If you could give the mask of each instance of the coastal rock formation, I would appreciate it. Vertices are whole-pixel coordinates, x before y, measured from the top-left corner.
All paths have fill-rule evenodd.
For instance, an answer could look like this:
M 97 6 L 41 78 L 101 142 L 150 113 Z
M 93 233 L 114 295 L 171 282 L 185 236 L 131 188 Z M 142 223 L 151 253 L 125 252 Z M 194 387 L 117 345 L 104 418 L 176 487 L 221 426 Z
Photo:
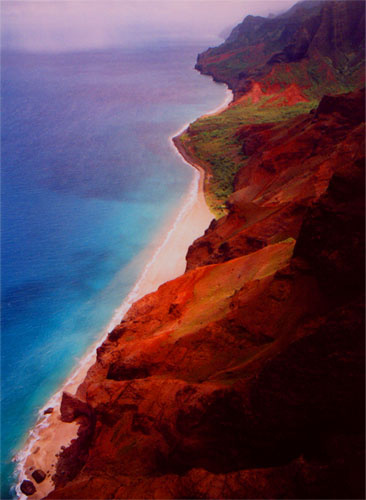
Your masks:
M 334 99 L 333 112 L 327 115 L 333 129 L 333 139 L 324 132 L 324 149 L 318 142 L 312 150 L 298 146 L 296 157 L 288 155 L 286 142 L 281 141 L 286 161 L 280 161 L 275 140 L 266 143 L 273 160 L 273 169 L 262 174 L 266 145 L 256 153 L 248 172 L 238 174 L 228 217 L 212 225 L 204 238 L 214 234 L 213 248 L 218 248 L 217 241 L 225 242 L 224 233 L 238 232 L 237 220 L 242 220 L 261 244 L 245 245 L 247 233 L 241 239 L 244 244 L 239 256 L 219 256 L 210 264 L 196 265 L 182 276 L 165 284 L 133 305 L 121 323 L 98 350 L 97 362 L 90 370 L 75 398 L 64 396 L 75 417 L 82 408 L 95 415 L 95 427 L 81 462 L 63 461 L 64 451 L 58 465 L 57 488 L 47 498 L 359 498 L 363 494 L 364 358 L 364 332 L 362 291 L 364 143 L 364 123 L 348 119 L 344 110 L 347 102 L 363 107 L 364 95 L 359 92 Z M 320 126 L 325 129 L 323 103 L 316 112 L 286 125 L 300 132 L 299 138 L 292 132 L 290 141 L 301 141 Z M 250 201 L 242 194 L 252 185 Z M 62 476 L 74 479 L 62 482 Z M 261 236 L 264 227 L 268 238 Z M 236 238 L 236 251 L 241 248 Z
M 79 428 L 77 434 L 77 439 L 73 439 L 69 447 L 61 451 L 58 460 L 55 473 L 52 478 L 55 484 L 61 485 L 65 484 L 76 476 L 83 466 L 87 457 L 89 448 L 95 429 L 95 425 L 96 421 L 93 408 L 88 404 L 73 396 L 65 391 L 62 396 L 60 410 L 62 422 L 70 422 L 77 421 Z
M 358 45 L 362 39 L 360 28 L 364 7 L 360 2 L 302 2 L 275 19 L 247 17 L 218 49 L 210 49 L 199 57 L 199 69 L 234 87 L 236 100 L 224 113 L 199 120 L 174 142 L 189 162 L 200 164 L 206 173 L 206 193 L 224 206 L 214 205 L 224 212 L 188 250 L 186 273 L 136 302 L 97 351 L 97 358 L 75 396 L 64 393 L 61 405 L 62 421 L 80 423 L 78 438 L 60 454 L 54 479 L 56 487 L 47 499 L 140 498 L 364 498 L 364 435 L 365 349 L 364 326 L 365 94 L 363 89 L 341 94 L 343 84 L 356 87 L 363 67 Z M 278 74 L 278 68 L 290 73 L 293 83 L 284 89 L 274 81 L 269 95 L 263 81 Z M 306 89 L 298 83 L 299 68 L 313 68 L 312 83 Z M 321 90 L 325 79 L 336 93 L 311 101 Z
M 68 393 L 67 392 L 63 392 L 60 408 L 61 416 L 61 420 L 65 422 L 73 422 L 77 418 L 83 416 L 87 418 L 87 419 L 91 419 L 92 415 L 92 410 L 89 405 Z

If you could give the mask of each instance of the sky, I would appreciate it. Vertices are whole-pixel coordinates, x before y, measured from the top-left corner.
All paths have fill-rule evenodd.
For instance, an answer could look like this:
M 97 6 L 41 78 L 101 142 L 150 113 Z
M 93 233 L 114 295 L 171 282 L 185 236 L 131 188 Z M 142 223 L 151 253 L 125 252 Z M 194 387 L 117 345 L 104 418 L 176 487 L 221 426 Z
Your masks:
M 143 43 L 148 40 L 171 38 L 209 40 L 225 30 L 238 24 L 248 14 L 264 16 L 286 10 L 296 2 L 292 0 L 174 0 L 104 0 L 100 1 L 88 0 L 21 0 L 3 0 L 1 4 L 2 10 L 2 47 L 33 52 L 58 52 L 80 50 L 98 49 L 125 46 L 138 39 Z

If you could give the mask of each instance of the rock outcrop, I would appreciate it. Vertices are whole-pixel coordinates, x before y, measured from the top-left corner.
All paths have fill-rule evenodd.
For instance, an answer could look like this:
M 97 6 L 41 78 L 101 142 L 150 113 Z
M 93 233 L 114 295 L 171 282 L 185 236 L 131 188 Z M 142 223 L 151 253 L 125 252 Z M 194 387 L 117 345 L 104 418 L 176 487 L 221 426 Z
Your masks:
M 36 489 L 32 481 L 27 480 L 23 480 L 20 486 L 20 488 L 21 492 L 28 496 L 29 496 L 33 495 L 36 491 Z
M 39 484 L 39 483 L 43 482 L 46 477 L 46 473 L 42 470 L 40 469 L 38 469 L 33 472 L 32 471 L 32 476 L 35 481 Z
M 56 471 L 52 478 L 56 486 L 61 486 L 72 480 L 81 470 L 87 458 L 89 449 L 95 430 L 96 419 L 93 408 L 90 405 L 66 392 L 64 392 L 62 397 L 60 409 L 62 422 L 72 422 L 76 421 L 79 425 L 77 439 L 72 440 L 71 445 L 60 453 L 56 468 Z

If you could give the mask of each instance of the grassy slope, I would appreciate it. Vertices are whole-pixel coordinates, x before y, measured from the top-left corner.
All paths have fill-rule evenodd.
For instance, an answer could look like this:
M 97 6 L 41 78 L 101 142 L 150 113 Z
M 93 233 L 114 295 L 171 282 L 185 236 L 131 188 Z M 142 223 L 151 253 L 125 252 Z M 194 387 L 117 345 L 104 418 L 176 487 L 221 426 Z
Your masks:
M 227 109 L 219 114 L 200 118 L 190 125 L 189 129 L 181 135 L 181 141 L 183 145 L 198 161 L 205 169 L 207 173 L 205 182 L 206 200 L 210 208 L 218 218 L 226 212 L 225 203 L 228 197 L 233 191 L 233 182 L 236 172 L 245 165 L 247 158 L 241 151 L 242 143 L 235 135 L 240 127 L 247 124 L 271 123 L 283 121 L 303 113 L 307 113 L 317 105 L 317 100 L 299 103 L 291 106 L 279 107 L 275 105 L 265 104 L 270 98 L 264 97 L 258 103 L 248 102 L 238 102 L 233 104 Z

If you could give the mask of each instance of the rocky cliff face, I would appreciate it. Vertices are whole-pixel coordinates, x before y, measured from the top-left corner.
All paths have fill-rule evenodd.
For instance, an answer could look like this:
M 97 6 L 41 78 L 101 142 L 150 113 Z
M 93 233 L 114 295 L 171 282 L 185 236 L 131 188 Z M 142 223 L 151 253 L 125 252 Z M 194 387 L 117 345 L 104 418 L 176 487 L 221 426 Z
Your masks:
M 206 184 L 206 200 L 217 217 L 226 214 L 225 203 L 233 191 L 234 177 L 239 170 L 246 171 L 248 159 L 269 138 L 277 133 L 276 124 L 307 113 L 316 108 L 324 95 L 335 95 L 350 92 L 364 87 L 364 63 L 365 41 L 364 37 L 365 3 L 357 1 L 305 1 L 297 4 L 286 13 L 275 18 L 267 18 L 247 16 L 220 47 L 209 49 L 198 56 L 196 68 L 206 74 L 212 75 L 214 79 L 226 83 L 233 90 L 234 100 L 226 111 L 216 116 L 202 117 L 191 124 L 186 134 L 180 137 L 185 149 L 200 161 L 207 171 Z M 269 161 L 262 165 L 268 170 L 272 167 Z
M 236 107 L 204 124 L 214 141 L 228 122 L 232 128 L 220 138 L 228 143 L 228 149 L 236 166 L 232 192 L 226 199 L 226 216 L 214 221 L 188 251 L 186 273 L 136 302 L 97 352 L 97 361 L 74 397 L 64 394 L 61 410 L 63 421 L 80 421 L 79 438 L 60 455 L 55 478 L 56 488 L 47 499 L 137 498 L 364 498 L 364 241 L 365 93 L 360 90 L 342 95 L 324 97 L 311 113 L 288 113 L 276 120 L 277 99 L 270 106 L 270 119 L 242 123 Z M 224 46 L 207 51 L 199 60 L 203 69 L 212 56 L 228 62 L 237 49 L 250 67 L 252 46 L 258 47 L 258 61 L 270 67 L 310 60 L 312 52 L 334 54 L 333 64 L 338 65 L 339 47 L 354 47 L 359 35 L 359 2 L 311 2 L 300 4 L 275 20 L 249 17 L 235 29 Z M 200 129 L 193 126 L 178 143 L 188 156 L 205 163 L 189 140 L 200 139 Z M 239 95 L 247 78 L 231 72 L 233 84 Z M 273 53 L 269 53 L 269 40 L 273 40 Z M 265 42 L 257 46 L 261 32 Z M 347 26 L 352 19 L 352 35 Z
M 73 461 L 67 449 L 58 464 L 56 490 L 47 498 L 361 498 L 363 494 L 364 360 L 363 290 L 364 142 L 364 114 L 351 112 L 364 106 L 364 92 L 323 99 L 316 112 L 270 129 L 255 131 L 266 136 L 245 170 L 238 173 L 228 216 L 212 225 L 188 252 L 188 272 L 134 304 L 125 318 L 98 350 L 98 358 L 78 392 L 79 403 L 65 394 L 63 405 L 65 419 L 82 418 L 85 428 L 91 429 L 85 454 L 85 438 Z M 245 142 L 249 132 L 245 128 L 240 137 Z
M 365 38 L 365 3 L 357 1 L 310 1 L 300 2 L 284 14 L 275 18 L 267 18 L 248 16 L 232 32 L 223 45 L 216 48 L 211 48 L 198 56 L 196 68 L 202 72 L 213 76 L 216 80 L 226 82 L 233 90 L 236 98 L 255 91 L 258 84 L 264 94 L 271 94 L 276 90 L 294 85 L 303 89 L 302 100 L 321 97 L 325 93 L 351 90 L 363 85 L 364 77 L 363 65 Z

